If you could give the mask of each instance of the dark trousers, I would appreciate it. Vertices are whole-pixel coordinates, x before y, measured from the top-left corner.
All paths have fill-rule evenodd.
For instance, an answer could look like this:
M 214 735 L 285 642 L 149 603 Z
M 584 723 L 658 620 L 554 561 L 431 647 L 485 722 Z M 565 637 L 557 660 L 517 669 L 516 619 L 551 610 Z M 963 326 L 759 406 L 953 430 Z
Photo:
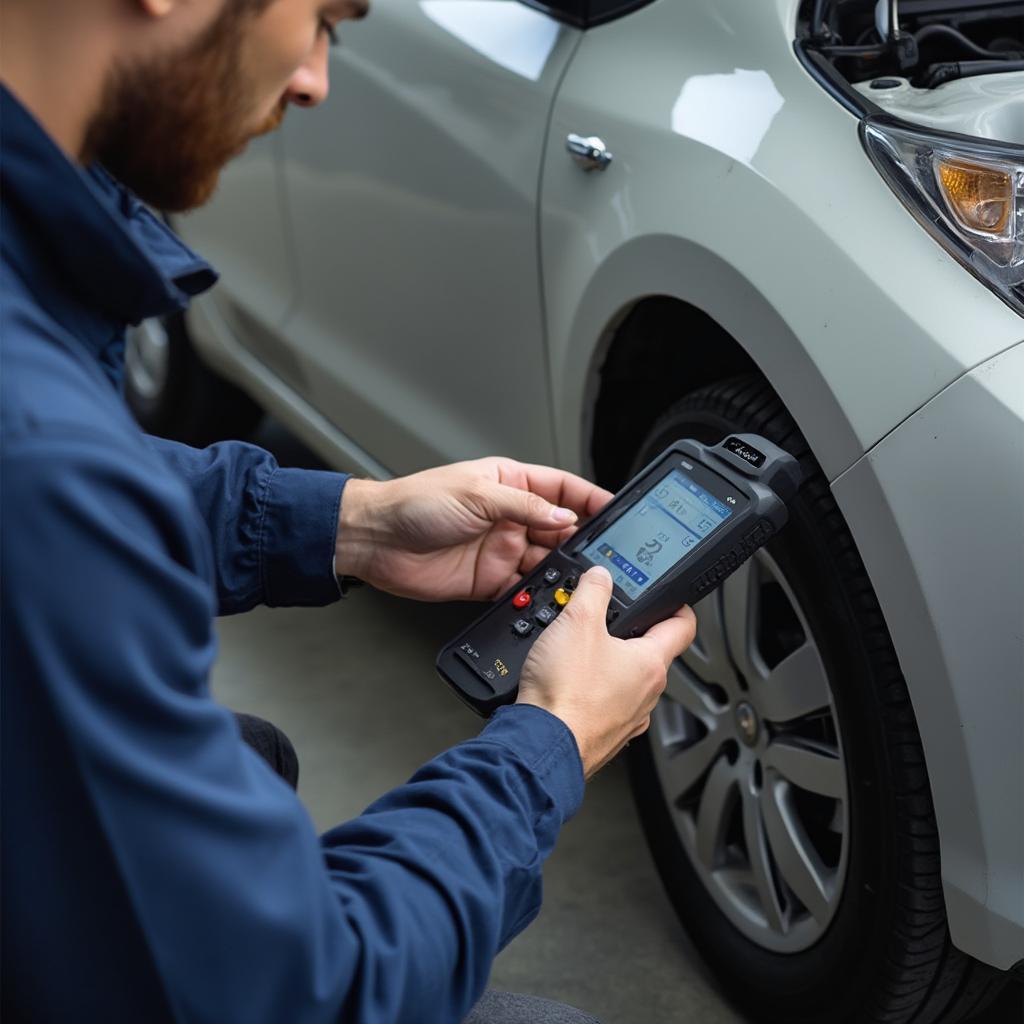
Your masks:
M 487 991 L 462 1024 L 598 1024 L 595 1018 L 570 1007 L 541 998 L 494 991 Z M 270 722 L 252 715 L 235 713 L 243 740 L 268 762 L 271 768 L 295 789 L 297 785 L 299 774 L 298 758 L 292 743 L 281 730 Z
M 298 757 L 291 742 L 283 731 L 268 721 L 253 715 L 239 713 L 235 713 L 243 740 L 269 764 L 271 768 L 293 788 L 297 788 L 299 773 Z

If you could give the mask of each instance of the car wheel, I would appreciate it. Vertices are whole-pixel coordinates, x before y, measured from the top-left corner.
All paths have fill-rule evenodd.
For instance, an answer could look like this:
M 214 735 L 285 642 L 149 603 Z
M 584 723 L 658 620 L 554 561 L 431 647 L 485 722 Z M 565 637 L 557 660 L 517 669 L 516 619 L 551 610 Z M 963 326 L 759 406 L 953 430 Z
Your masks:
M 798 456 L 808 474 L 784 530 L 697 606 L 698 632 L 694 644 L 674 665 L 647 734 L 629 747 L 631 776 L 645 832 L 665 886 L 679 916 L 731 998 L 755 1019 L 773 1022 L 911 1022 L 921 1024 L 966 1020 L 996 997 L 1004 976 L 961 953 L 950 945 L 941 888 L 938 839 L 923 753 L 909 696 L 875 594 L 828 485 L 791 417 L 763 378 L 748 375 L 703 388 L 678 402 L 655 424 L 636 463 L 639 467 L 678 437 L 717 443 L 726 433 L 757 432 Z
M 201 447 L 222 439 L 247 437 L 260 419 L 261 410 L 244 392 L 215 374 L 200 361 L 189 338 L 184 315 L 180 312 L 169 317 L 148 319 L 129 329 L 126 336 L 125 393 L 128 403 L 140 425 L 148 432 Z

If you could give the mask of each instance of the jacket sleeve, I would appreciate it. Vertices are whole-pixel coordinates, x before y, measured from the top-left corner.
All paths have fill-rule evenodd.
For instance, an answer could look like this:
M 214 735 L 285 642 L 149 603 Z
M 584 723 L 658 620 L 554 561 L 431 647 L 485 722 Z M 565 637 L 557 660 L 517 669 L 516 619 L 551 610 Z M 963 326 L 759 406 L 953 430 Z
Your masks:
M 318 838 L 297 796 L 240 740 L 232 716 L 209 697 L 207 676 L 215 651 L 210 587 L 189 564 L 201 555 L 190 525 L 188 498 L 178 482 L 136 468 L 107 444 L 68 438 L 8 451 L 6 486 L 18 494 L 4 527 L 7 578 L 32 581 L 31 602 L 21 602 L 4 624 L 9 656 L 49 701 L 71 748 L 75 764 L 177 1018 L 190 1021 L 321 1022 L 456 1024 L 483 992 L 494 955 L 539 911 L 542 866 L 562 823 L 576 811 L 582 796 L 582 770 L 574 738 L 561 721 L 536 707 L 503 709 L 476 738 L 446 751 L 358 817 Z M 256 477 L 275 474 L 259 457 L 208 451 L 188 460 L 229 481 L 245 459 L 254 460 Z M 241 483 L 220 483 L 226 495 Z
M 202 449 L 151 436 L 147 440 L 188 484 L 212 540 L 219 615 L 244 611 L 262 603 L 271 606 L 323 606 L 339 599 L 339 588 L 333 573 L 335 543 L 342 490 L 349 476 L 340 473 L 279 467 L 271 454 L 253 445 L 227 440 Z

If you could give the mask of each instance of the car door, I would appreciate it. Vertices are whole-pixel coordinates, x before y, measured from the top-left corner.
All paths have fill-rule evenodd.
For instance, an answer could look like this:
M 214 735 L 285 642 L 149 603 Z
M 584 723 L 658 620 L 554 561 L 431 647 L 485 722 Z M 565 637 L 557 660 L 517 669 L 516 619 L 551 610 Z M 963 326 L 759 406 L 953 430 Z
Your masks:
M 294 238 L 298 299 L 283 332 L 303 362 L 310 400 L 336 427 L 391 471 L 402 473 L 434 462 L 500 452 L 531 460 L 551 460 L 553 447 L 538 257 L 537 193 L 548 117 L 556 87 L 580 34 L 543 11 L 512 0 L 376 0 L 366 22 L 343 26 L 343 45 L 331 54 L 331 94 L 320 110 L 291 112 L 285 127 L 286 199 Z
M 272 135 L 252 140 L 244 155 L 226 165 L 212 200 L 199 210 L 174 218 L 174 227 L 186 241 L 212 263 L 221 276 L 217 289 L 202 301 L 213 303 L 235 340 L 290 383 L 296 383 L 288 371 L 292 361 L 276 335 L 291 308 L 295 292 L 293 263 L 287 241 L 287 228 L 282 198 L 281 173 L 282 140 Z

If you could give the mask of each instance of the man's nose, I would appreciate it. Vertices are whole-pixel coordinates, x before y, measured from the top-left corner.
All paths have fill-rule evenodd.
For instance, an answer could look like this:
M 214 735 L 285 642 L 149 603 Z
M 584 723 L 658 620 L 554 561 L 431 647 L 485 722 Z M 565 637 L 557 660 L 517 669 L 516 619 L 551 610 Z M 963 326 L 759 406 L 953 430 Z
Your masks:
M 328 59 L 328 43 L 325 37 L 320 36 L 307 60 L 296 70 L 289 82 L 286 91 L 286 99 L 297 106 L 312 107 L 324 101 L 329 93 Z

